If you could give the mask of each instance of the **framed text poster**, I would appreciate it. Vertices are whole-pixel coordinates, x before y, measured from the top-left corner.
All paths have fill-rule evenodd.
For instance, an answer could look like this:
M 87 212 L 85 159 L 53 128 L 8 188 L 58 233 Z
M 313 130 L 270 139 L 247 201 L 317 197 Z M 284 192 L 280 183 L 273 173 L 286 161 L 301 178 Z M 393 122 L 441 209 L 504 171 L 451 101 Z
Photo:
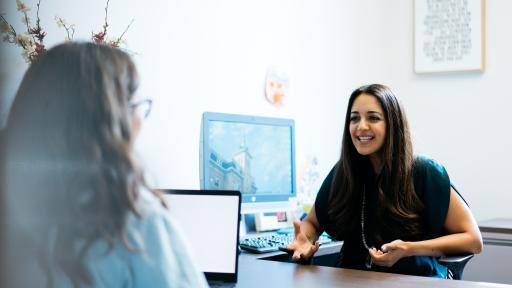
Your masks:
M 416 73 L 446 72 L 461 71 L 484 71 L 485 65 L 485 0 L 414 0 L 414 48 L 415 52 L 414 69 Z

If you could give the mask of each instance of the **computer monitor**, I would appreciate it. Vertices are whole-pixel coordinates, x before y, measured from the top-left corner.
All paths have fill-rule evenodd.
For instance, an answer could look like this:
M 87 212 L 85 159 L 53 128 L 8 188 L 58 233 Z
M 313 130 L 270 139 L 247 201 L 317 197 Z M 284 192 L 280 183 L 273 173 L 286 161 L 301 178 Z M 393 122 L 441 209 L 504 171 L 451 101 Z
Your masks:
M 287 210 L 290 205 L 290 198 L 296 199 L 295 169 L 294 120 L 290 119 L 262 117 L 245 115 L 205 112 L 202 119 L 200 154 L 200 173 L 201 189 L 222 190 L 240 190 L 242 195 L 242 213 L 267 212 L 267 216 L 271 212 Z

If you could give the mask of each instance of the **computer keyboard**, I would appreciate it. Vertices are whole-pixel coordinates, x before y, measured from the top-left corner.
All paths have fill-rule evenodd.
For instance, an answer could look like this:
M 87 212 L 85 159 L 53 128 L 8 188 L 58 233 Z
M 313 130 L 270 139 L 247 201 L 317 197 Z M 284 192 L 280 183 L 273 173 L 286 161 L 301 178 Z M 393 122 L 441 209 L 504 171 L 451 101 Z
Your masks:
M 285 247 L 294 241 L 294 233 L 284 234 L 280 234 L 276 233 L 274 234 L 256 237 L 247 238 L 240 241 L 240 248 L 254 253 L 263 253 L 277 251 L 280 246 Z M 320 244 L 324 244 L 332 242 L 332 240 L 325 233 L 320 236 L 318 240 Z

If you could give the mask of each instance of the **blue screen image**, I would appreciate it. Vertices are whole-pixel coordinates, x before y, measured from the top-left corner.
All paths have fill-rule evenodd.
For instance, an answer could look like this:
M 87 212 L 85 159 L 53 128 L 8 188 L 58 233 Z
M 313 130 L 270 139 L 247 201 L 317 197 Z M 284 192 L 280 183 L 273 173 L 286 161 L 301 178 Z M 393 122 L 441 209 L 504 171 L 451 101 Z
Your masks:
M 208 170 L 208 178 L 205 182 L 209 189 L 239 190 L 246 195 L 252 194 L 256 195 L 269 194 L 291 194 L 293 189 L 292 178 L 292 159 L 293 155 L 292 146 L 292 129 L 288 126 L 277 126 L 251 123 L 216 121 L 208 121 L 208 140 L 206 169 Z

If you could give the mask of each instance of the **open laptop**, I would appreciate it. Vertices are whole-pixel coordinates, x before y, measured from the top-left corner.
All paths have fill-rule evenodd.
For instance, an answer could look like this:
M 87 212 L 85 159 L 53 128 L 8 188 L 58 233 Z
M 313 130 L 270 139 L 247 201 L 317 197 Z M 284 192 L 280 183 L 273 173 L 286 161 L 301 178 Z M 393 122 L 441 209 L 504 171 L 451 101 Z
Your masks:
M 185 238 L 188 243 L 199 269 L 203 271 L 211 287 L 230 287 L 237 281 L 238 263 L 239 230 L 241 195 L 239 191 L 195 190 L 185 190 L 163 189 L 165 199 L 170 211 L 183 230 Z

